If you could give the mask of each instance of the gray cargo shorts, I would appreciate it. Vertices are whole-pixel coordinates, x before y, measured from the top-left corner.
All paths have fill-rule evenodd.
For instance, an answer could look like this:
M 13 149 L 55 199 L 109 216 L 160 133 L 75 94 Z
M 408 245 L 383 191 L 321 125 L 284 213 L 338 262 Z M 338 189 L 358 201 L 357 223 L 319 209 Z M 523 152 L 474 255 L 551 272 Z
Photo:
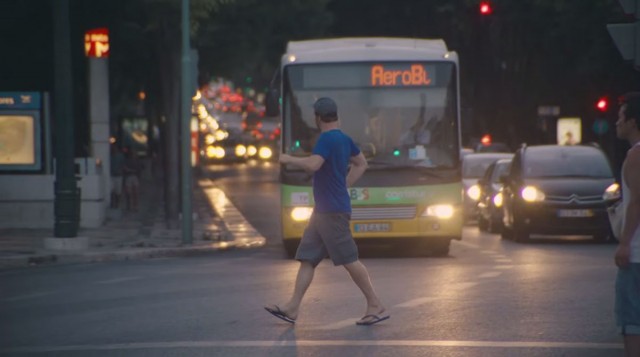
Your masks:
M 308 225 L 305 230 L 299 246 L 296 253 L 295 259 L 301 261 L 309 261 L 315 268 L 325 257 L 329 256 L 336 266 L 352 263 L 358 260 L 358 250 L 351 233 L 350 226 L 350 213 L 317 213 L 313 212 Z

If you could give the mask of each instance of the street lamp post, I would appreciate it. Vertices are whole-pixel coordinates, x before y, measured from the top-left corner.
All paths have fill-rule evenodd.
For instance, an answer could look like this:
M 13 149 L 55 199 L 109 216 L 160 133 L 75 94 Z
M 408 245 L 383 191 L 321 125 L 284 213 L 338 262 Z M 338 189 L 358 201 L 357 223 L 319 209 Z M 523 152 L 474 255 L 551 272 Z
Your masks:
M 190 52 L 190 27 L 189 0 L 182 0 L 182 41 L 181 64 L 181 155 L 182 207 L 182 238 L 183 244 L 192 244 L 192 185 L 191 162 L 191 112 L 192 100 L 190 80 L 190 67 L 191 63 Z

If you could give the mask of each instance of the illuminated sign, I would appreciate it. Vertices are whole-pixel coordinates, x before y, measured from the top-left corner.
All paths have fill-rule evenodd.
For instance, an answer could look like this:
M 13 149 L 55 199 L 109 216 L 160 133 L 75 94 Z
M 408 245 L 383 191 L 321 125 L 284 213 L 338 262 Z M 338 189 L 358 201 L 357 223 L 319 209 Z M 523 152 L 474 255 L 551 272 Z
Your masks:
M 0 92 L 0 109 L 40 109 L 41 103 L 40 97 L 40 93 L 36 92 Z
M 388 69 L 381 65 L 378 64 L 371 67 L 371 86 L 429 86 L 431 83 L 431 79 L 428 72 L 423 65 L 417 64 L 412 64 L 409 69 L 400 70 L 396 69 Z
M 107 28 L 99 28 L 97 29 L 93 29 L 86 32 L 84 41 L 85 47 L 85 54 L 87 57 L 100 58 L 105 57 L 109 57 L 109 32 Z
M 454 68 L 453 64 L 444 62 L 398 62 L 390 61 L 388 62 L 339 63 L 315 64 L 293 64 L 285 67 L 285 75 L 292 88 L 308 90 L 345 88 L 377 88 L 381 89 L 392 88 L 443 88 L 448 87 L 453 79 Z

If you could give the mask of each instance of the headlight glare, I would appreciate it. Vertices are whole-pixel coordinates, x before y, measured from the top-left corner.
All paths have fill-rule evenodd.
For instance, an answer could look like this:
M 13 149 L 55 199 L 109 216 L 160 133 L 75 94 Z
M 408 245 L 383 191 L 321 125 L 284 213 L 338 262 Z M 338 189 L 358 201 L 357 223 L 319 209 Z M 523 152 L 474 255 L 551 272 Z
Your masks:
M 479 185 L 478 184 L 474 184 L 467 189 L 467 193 L 468 197 L 475 201 L 478 201 L 480 197 L 481 193 L 481 190 Z
M 544 201 L 545 197 L 545 194 L 539 189 L 533 186 L 527 186 L 521 190 L 521 197 L 527 202 L 539 202 Z
M 621 198 L 620 185 L 617 183 L 613 183 L 606 189 L 603 195 L 603 199 L 609 201 L 617 200 Z
M 450 219 L 454 213 L 454 209 L 452 205 L 446 204 L 437 204 L 435 205 L 431 205 L 426 208 L 422 216 L 426 216 L 435 217 L 441 219 Z
M 502 207 L 503 203 L 503 196 L 502 192 L 498 192 L 493 198 L 493 203 L 495 207 Z
M 291 218 L 295 221 L 305 221 L 309 219 L 310 218 L 313 211 L 313 208 L 309 207 L 296 207 L 292 210 L 291 214 Z

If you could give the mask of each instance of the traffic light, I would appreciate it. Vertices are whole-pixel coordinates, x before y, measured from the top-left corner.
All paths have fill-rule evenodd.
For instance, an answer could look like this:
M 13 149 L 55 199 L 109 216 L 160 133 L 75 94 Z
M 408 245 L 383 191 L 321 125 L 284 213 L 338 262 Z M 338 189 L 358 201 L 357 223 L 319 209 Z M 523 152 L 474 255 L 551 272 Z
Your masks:
M 484 16 L 489 15 L 493 12 L 491 5 L 492 4 L 488 1 L 481 1 L 479 7 L 480 14 Z
M 601 112 L 605 112 L 608 110 L 609 104 L 608 98 L 604 97 L 600 97 L 602 98 L 599 98 L 596 104 L 596 108 Z
M 624 60 L 632 62 L 635 67 L 640 70 L 640 0 L 619 0 L 625 14 L 630 15 L 634 15 L 635 22 L 631 23 L 613 24 L 608 24 L 607 27 L 609 33 L 621 54 Z

